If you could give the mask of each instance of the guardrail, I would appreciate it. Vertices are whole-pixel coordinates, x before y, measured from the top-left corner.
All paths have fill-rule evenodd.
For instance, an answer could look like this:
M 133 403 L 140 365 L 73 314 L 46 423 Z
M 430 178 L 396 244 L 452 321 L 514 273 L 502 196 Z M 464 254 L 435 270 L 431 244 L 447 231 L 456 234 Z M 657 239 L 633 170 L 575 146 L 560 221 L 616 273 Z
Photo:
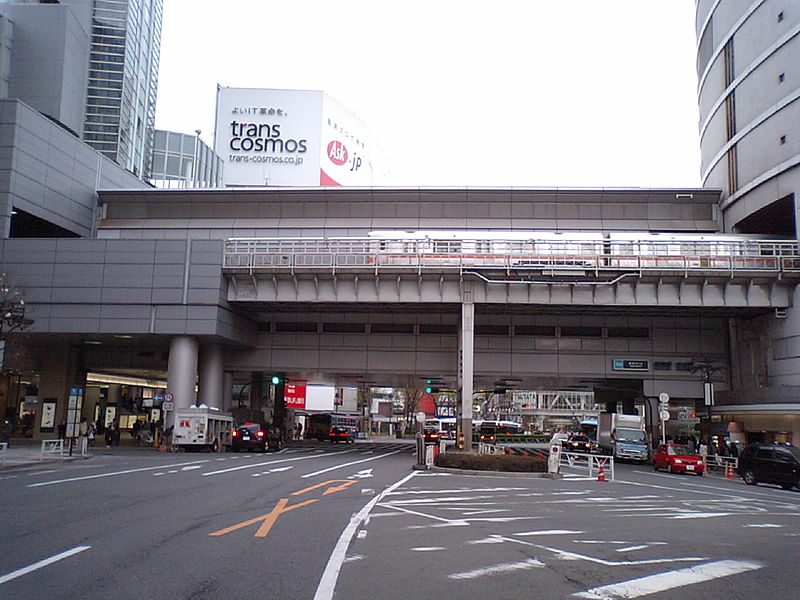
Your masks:
M 63 457 L 64 453 L 64 440 L 60 439 L 54 440 L 42 440 L 40 459 L 41 461 L 46 457 L 50 457 L 54 456 Z
M 476 269 L 586 271 L 663 271 L 686 272 L 698 271 L 726 273 L 748 271 L 767 273 L 800 272 L 800 249 L 796 242 L 769 240 L 644 241 L 640 240 L 591 241 L 505 240 L 425 240 L 354 238 L 337 239 L 287 238 L 248 239 L 228 239 L 225 244 L 223 268 L 229 272 L 257 272 L 335 270 L 339 269 L 446 270 Z
M 6 442 L 0 442 L 0 465 L 4 465 L 7 456 L 8 450 L 8 443 Z
M 706 458 L 706 466 L 710 469 L 712 468 L 724 470 L 730 466 L 735 472 L 738 467 L 738 457 L 715 455 L 708 455 Z

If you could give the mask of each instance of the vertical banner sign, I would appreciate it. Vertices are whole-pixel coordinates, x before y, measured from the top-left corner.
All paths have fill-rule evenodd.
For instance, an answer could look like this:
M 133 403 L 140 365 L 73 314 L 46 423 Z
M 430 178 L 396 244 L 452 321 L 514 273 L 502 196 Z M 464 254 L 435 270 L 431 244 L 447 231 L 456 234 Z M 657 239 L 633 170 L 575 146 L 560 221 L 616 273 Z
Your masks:
M 285 404 L 287 409 L 298 409 L 302 410 L 306 408 L 306 382 L 287 382 L 285 385 L 284 396 Z
M 80 419 L 84 395 L 84 388 L 80 387 L 70 387 L 68 403 L 66 435 L 67 438 L 74 438 L 79 436 L 78 426 Z

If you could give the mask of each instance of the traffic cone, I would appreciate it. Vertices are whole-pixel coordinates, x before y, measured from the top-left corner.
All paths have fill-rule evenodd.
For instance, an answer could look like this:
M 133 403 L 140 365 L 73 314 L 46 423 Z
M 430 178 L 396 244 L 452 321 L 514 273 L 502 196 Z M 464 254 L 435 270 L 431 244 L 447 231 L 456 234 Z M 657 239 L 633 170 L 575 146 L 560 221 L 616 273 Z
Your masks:
M 727 465 L 726 463 L 725 478 L 728 479 L 735 479 L 734 471 L 732 466 L 729 462 Z
M 599 471 L 597 481 L 599 481 L 606 482 L 607 480 L 605 476 L 604 463 L 604 461 L 600 463 Z

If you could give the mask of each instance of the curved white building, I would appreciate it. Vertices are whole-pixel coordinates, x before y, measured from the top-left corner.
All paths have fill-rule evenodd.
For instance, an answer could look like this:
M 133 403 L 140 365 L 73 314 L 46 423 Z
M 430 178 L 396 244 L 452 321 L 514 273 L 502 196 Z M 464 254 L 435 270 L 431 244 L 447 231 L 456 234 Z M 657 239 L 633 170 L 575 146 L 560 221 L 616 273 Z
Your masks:
M 721 189 L 721 224 L 726 231 L 797 238 L 797 195 L 800 185 L 800 3 L 783 0 L 698 0 L 696 9 L 698 89 L 703 187 Z M 723 394 L 713 412 L 734 423 L 732 431 L 740 426 L 749 432 L 790 431 L 800 420 L 800 297 L 795 290 L 791 308 L 752 319 L 730 319 L 730 392 Z

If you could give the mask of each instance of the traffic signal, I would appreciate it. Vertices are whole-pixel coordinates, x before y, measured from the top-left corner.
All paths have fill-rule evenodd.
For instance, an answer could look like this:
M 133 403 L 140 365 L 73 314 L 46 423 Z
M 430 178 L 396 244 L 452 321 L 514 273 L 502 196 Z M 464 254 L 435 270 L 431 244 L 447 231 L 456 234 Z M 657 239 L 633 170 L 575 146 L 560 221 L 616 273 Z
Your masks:
M 428 379 L 426 382 L 427 385 L 425 389 L 425 392 L 429 394 L 433 391 L 433 388 L 431 386 L 432 380 Z
M 271 378 L 271 383 L 274 385 L 278 385 L 282 383 L 284 383 L 288 380 L 286 378 L 278 375 L 273 375 Z

